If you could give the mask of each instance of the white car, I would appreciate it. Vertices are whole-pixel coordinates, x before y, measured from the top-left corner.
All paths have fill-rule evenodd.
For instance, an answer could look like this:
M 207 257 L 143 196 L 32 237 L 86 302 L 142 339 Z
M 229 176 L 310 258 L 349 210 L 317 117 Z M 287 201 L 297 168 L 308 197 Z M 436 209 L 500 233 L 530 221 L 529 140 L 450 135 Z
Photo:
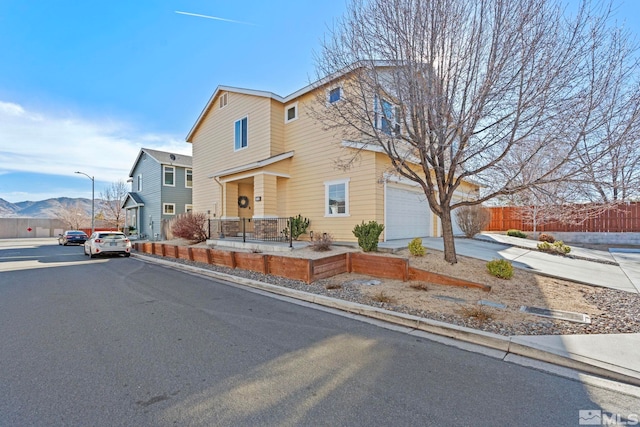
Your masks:
M 126 257 L 130 256 L 132 246 L 131 242 L 124 233 L 116 231 L 95 231 L 84 244 L 84 254 L 94 258 L 99 255 L 104 254 L 122 254 Z

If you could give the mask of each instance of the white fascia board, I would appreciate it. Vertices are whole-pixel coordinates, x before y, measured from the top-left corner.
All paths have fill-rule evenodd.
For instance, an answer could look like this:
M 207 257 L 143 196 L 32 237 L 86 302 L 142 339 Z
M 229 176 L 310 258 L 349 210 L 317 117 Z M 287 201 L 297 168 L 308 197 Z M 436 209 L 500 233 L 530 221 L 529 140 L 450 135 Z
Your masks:
M 212 174 L 208 175 L 208 178 L 212 178 L 239 173 L 242 172 L 267 166 L 285 159 L 293 157 L 295 153 L 293 150 L 289 152 L 283 153 L 266 159 L 254 162 L 244 165 L 220 171 L 216 172 Z
M 284 178 L 290 178 L 290 175 L 281 173 L 270 172 L 260 171 L 256 171 L 256 172 L 244 174 L 240 176 L 228 179 L 220 179 L 219 182 L 224 183 L 236 181 L 241 180 L 247 178 L 254 177 L 260 175 L 267 175 L 279 177 Z

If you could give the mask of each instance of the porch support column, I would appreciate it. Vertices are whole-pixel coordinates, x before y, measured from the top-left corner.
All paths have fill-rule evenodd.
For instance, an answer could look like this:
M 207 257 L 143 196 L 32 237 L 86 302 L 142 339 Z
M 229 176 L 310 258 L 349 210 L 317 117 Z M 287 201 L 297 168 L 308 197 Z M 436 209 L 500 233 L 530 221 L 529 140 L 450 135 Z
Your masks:
M 254 198 L 260 197 L 259 201 L 255 200 L 253 201 L 254 209 L 254 216 L 259 218 L 262 217 L 276 217 L 278 212 L 277 193 L 277 176 L 263 173 L 254 176 Z
M 233 182 L 228 182 L 223 184 L 224 186 L 224 195 L 225 201 L 224 206 L 224 210 L 222 213 L 222 218 L 236 218 L 239 216 L 238 209 L 238 184 Z

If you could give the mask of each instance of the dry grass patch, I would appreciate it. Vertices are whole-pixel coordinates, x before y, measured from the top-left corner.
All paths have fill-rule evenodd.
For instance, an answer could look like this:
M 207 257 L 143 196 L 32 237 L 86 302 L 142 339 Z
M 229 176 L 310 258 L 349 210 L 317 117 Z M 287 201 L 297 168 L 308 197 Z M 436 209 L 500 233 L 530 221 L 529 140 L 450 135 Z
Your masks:
M 483 323 L 493 320 L 494 317 L 491 311 L 484 306 L 480 305 L 476 305 L 472 306 L 462 306 L 460 310 L 461 315 L 467 318 L 475 318 L 478 322 Z
M 380 291 L 380 292 L 374 294 L 370 297 L 375 301 L 381 303 L 391 304 L 395 304 L 396 300 L 396 299 L 384 293 L 384 291 Z
M 409 285 L 409 287 L 415 290 L 420 291 L 429 291 L 428 286 L 426 283 L 422 282 L 411 282 Z

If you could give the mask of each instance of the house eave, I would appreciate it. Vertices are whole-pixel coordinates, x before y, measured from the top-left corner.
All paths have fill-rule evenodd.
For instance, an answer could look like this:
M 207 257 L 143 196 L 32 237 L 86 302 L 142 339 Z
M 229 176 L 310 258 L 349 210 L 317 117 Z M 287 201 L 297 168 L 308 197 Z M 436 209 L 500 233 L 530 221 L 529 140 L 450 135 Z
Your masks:
M 207 176 L 209 178 L 219 178 L 221 177 L 248 171 L 264 167 L 278 162 L 290 158 L 294 156 L 294 150 L 289 152 L 283 153 L 272 157 L 247 164 L 231 168 L 216 172 Z

